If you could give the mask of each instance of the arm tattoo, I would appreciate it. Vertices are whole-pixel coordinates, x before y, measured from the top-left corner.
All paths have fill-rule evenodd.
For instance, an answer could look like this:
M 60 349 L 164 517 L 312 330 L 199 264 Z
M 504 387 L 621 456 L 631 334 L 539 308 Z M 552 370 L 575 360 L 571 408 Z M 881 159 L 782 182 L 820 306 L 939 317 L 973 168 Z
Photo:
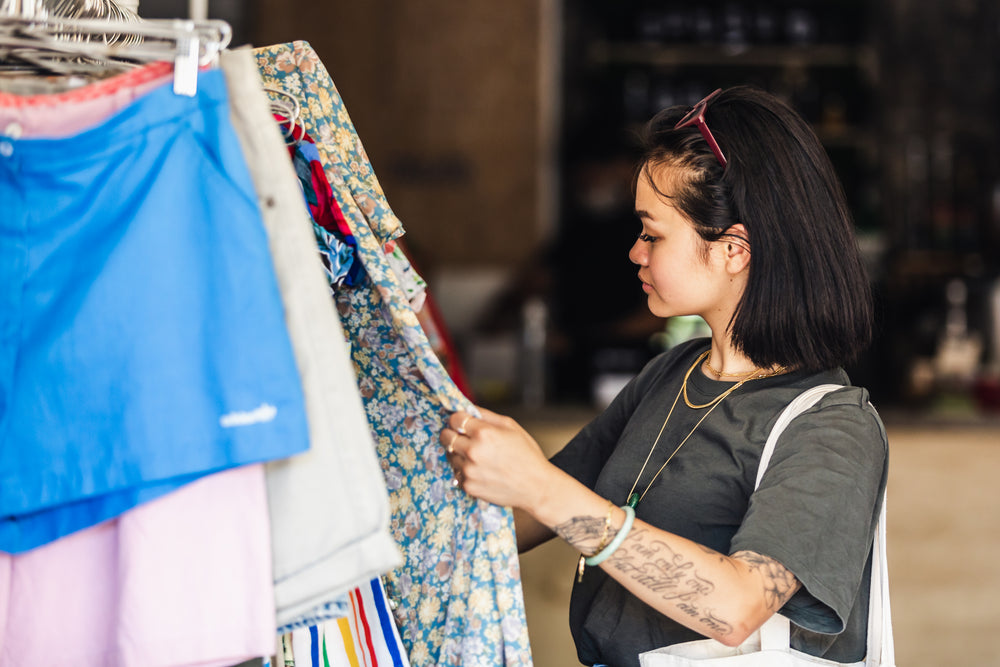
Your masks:
M 761 577 L 767 608 L 772 611 L 776 611 L 782 607 L 800 587 L 800 583 L 793 574 L 780 563 L 772 558 L 750 551 L 740 551 L 732 555 L 733 559 L 747 564 L 750 570 L 759 573 Z
M 578 516 L 554 527 L 554 532 L 575 548 L 584 553 L 589 553 L 597 547 L 604 532 L 604 517 Z
M 614 568 L 645 588 L 660 594 L 666 600 L 678 600 L 690 602 L 712 592 L 715 587 L 713 583 L 701 577 L 694 569 L 694 564 L 675 551 L 665 542 L 654 539 L 646 542 L 642 539 L 648 531 L 640 528 L 634 530 L 611 560 Z
M 637 584 L 657 594 L 663 599 L 671 602 L 683 613 L 709 629 L 723 635 L 729 635 L 733 630 L 732 625 L 700 605 L 701 601 L 715 590 L 715 584 L 694 570 L 694 563 L 675 551 L 665 542 L 655 539 L 644 541 L 649 531 L 640 528 L 634 530 L 611 559 L 610 565 Z

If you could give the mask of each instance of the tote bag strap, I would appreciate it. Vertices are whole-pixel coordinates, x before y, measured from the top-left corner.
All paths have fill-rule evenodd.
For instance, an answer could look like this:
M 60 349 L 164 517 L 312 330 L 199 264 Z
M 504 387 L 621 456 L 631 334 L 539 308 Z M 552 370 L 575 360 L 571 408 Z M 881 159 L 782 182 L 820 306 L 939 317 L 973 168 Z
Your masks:
M 873 544 L 868 627 L 866 666 L 871 667 L 879 666 L 894 667 L 894 646 L 892 633 L 885 537 L 886 509 L 886 494 L 883 493 L 880 515 L 876 528 Z M 754 488 L 758 487 L 770 461 L 777 441 L 787 426 L 793 419 L 813 406 L 827 393 L 843 388 L 843 385 L 825 384 L 808 389 L 795 398 L 780 414 L 768 437 L 761 455 Z M 788 619 L 777 612 L 760 628 L 761 650 L 789 648 L 790 626 Z

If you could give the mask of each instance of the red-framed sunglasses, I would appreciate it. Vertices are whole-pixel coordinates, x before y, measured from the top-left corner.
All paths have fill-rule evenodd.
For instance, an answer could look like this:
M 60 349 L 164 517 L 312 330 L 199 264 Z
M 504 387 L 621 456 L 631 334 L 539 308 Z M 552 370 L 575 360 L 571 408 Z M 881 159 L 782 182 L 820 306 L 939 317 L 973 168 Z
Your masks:
M 705 114 L 708 103 L 723 91 L 720 87 L 693 106 L 692 110 L 681 119 L 674 127 L 675 130 L 693 125 L 697 127 L 701 134 L 708 144 L 721 165 L 725 168 L 727 164 L 727 160 L 718 144 L 707 125 L 705 119 Z

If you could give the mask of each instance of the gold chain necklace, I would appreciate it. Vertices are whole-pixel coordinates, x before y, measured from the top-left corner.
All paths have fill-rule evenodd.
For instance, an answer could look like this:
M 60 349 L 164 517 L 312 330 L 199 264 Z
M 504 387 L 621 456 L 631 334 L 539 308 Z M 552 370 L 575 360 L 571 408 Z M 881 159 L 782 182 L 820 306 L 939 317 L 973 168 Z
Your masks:
M 710 350 L 707 358 L 704 362 L 709 371 L 719 377 L 725 377 L 742 378 L 754 374 L 758 369 L 752 370 L 747 373 L 726 373 L 716 369 L 712 365 L 711 351 Z M 768 377 L 782 373 L 786 368 L 785 366 L 781 366 L 766 375 L 759 376 L 761 378 Z
M 710 354 L 710 350 L 699 356 L 687 372 L 670 409 L 658 433 L 627 497 L 627 504 L 634 509 L 644 497 L 660 474 L 685 443 L 720 402 L 748 381 L 752 379 L 757 379 L 759 370 L 741 380 L 708 403 L 701 406 L 694 406 L 687 400 L 687 387 L 688 379 L 696 367 Z M 679 400 L 682 393 L 688 406 L 696 409 L 706 407 L 710 408 L 697 422 L 653 476 L 640 496 L 635 490 L 639 481 Z M 783 368 L 769 375 L 777 374 Z
M 714 408 L 715 405 L 748 380 L 770 377 L 782 373 L 786 370 L 786 366 L 781 366 L 769 372 L 764 373 L 763 369 L 757 369 L 745 374 L 727 374 L 716 371 L 710 364 L 710 359 L 711 349 L 701 355 L 696 363 L 696 367 L 700 361 L 705 360 L 709 370 L 719 376 L 737 377 L 741 378 L 737 384 L 711 401 L 701 405 L 697 405 L 691 402 L 688 396 L 687 387 L 687 379 L 690 375 L 693 368 L 689 370 L 682 385 L 682 391 L 686 405 L 690 408 L 695 409 Z
M 712 365 L 711 350 L 704 362 L 709 371 L 719 377 L 729 377 L 740 378 L 751 375 L 757 371 L 758 369 L 751 370 L 750 372 L 736 373 L 726 373 L 720 370 L 715 369 Z

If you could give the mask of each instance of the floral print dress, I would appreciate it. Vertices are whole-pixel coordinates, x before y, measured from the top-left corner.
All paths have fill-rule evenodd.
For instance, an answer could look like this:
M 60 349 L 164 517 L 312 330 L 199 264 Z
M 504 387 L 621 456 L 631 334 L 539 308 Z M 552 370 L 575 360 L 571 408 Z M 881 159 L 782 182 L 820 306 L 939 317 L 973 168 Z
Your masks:
M 437 438 L 449 414 L 457 409 L 474 410 L 437 359 L 408 299 L 407 290 L 385 254 L 385 245 L 404 234 L 403 226 L 390 209 L 357 134 L 329 73 L 308 43 L 299 41 L 254 50 L 265 89 L 276 89 L 294 96 L 302 107 L 300 121 L 317 145 L 329 183 L 356 240 L 365 275 L 355 286 L 338 285 L 332 290 L 351 349 L 360 389 L 387 484 L 392 513 L 391 532 L 404 555 L 404 564 L 384 577 L 403 641 L 413 666 L 523 666 L 531 664 L 512 515 L 509 510 L 473 499 L 451 485 L 452 473 Z

